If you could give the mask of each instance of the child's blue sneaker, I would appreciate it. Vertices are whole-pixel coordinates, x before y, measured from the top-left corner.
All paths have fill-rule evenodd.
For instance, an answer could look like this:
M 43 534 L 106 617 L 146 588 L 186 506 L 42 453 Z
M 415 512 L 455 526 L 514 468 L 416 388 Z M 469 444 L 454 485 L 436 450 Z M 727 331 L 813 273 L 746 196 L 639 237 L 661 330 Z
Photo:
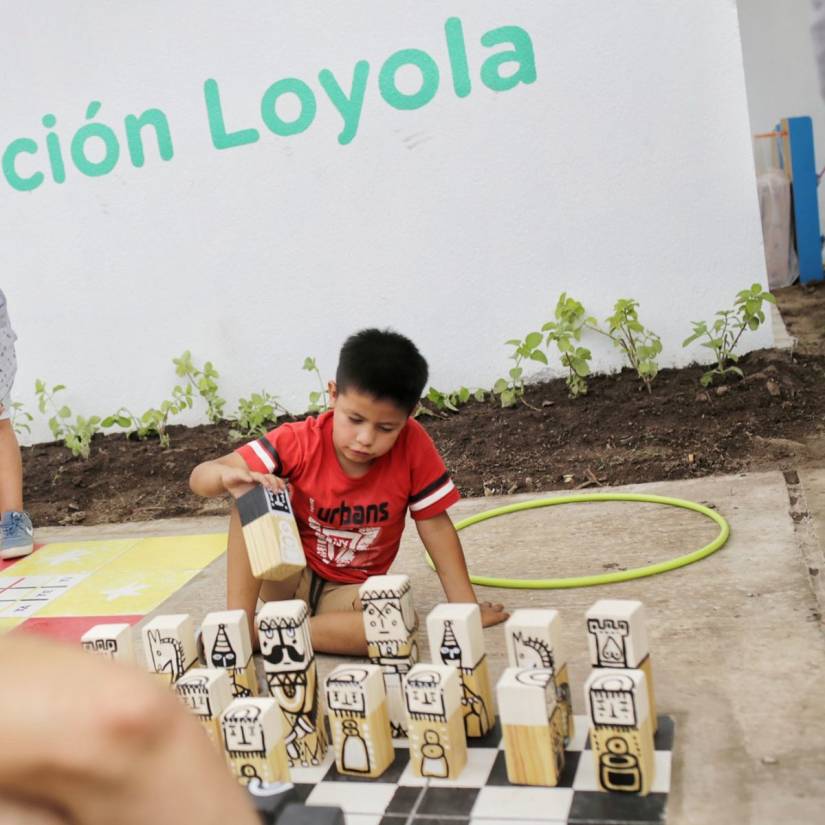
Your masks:
M 10 511 L 3 514 L 0 520 L 0 558 L 5 559 L 17 558 L 31 554 L 33 550 L 33 527 L 29 515 L 25 512 Z

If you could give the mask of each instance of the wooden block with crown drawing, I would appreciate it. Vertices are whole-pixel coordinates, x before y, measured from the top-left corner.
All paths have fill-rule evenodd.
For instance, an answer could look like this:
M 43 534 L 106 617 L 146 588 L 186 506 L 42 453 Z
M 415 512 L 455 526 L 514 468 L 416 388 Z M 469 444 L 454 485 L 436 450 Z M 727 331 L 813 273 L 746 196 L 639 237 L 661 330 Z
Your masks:
M 274 492 L 261 485 L 257 486 L 238 498 L 236 502 L 252 572 L 255 578 L 280 581 L 305 568 L 306 562 L 300 535 L 287 490 Z
M 223 750 L 220 722 L 220 716 L 233 700 L 230 678 L 224 669 L 192 667 L 175 684 L 175 692 L 199 720 L 211 741 Z

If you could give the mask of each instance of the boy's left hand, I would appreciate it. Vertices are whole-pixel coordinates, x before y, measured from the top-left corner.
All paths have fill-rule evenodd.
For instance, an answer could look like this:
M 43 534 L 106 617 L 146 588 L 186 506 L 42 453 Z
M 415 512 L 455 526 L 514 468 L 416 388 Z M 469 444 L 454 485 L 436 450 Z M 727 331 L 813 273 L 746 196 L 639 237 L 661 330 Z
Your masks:
M 508 619 L 510 614 L 504 610 L 504 606 L 499 603 L 494 604 L 489 602 L 481 602 L 479 606 L 481 614 L 482 627 L 489 627 L 503 622 Z

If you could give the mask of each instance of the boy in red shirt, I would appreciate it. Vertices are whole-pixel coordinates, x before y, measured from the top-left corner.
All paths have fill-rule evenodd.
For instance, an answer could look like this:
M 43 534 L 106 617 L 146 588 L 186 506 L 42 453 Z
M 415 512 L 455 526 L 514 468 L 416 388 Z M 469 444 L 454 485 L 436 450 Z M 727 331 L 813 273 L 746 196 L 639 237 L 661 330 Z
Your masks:
M 365 329 L 349 337 L 341 349 L 335 382 L 329 382 L 330 411 L 298 423 L 284 424 L 226 456 L 199 464 L 190 475 L 190 488 L 199 495 L 216 496 L 228 491 L 235 499 L 259 483 L 273 490 L 283 489 L 287 482 L 307 561 L 307 569 L 282 582 L 260 581 L 252 576 L 236 506 L 231 511 L 227 557 L 228 609 L 245 608 L 251 621 L 258 596 L 266 601 L 300 598 L 310 605 L 312 645 L 320 652 L 356 655 L 368 654 L 357 588 L 369 577 L 386 573 L 398 551 L 408 507 L 434 564 L 449 602 L 476 602 L 458 536 L 446 511 L 460 497 L 428 433 L 411 417 L 429 376 L 426 362 L 410 339 L 389 330 Z M 495 625 L 508 617 L 501 605 L 480 604 L 483 626 Z

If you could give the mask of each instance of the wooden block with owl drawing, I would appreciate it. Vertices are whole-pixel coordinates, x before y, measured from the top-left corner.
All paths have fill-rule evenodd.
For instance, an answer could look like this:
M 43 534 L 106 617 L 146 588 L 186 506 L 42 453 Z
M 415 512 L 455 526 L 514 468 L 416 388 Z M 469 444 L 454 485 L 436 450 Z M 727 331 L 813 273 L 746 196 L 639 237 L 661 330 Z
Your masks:
M 559 782 L 564 765 L 564 724 L 561 706 L 557 701 L 554 673 L 551 669 L 537 668 L 511 668 L 505 669 L 496 686 L 497 697 L 505 747 L 505 758 L 508 780 L 514 784 L 556 787 Z
M 266 602 L 256 614 L 255 621 L 263 664 L 270 695 L 278 701 L 287 723 L 286 746 L 290 767 L 319 765 L 326 755 L 327 745 L 325 732 L 319 714 L 319 693 L 317 679 L 317 666 L 311 641 L 307 605 L 301 600 Z
M 175 684 L 175 692 L 200 721 L 211 741 L 223 750 L 220 722 L 220 718 L 233 699 L 231 684 L 229 677 L 224 669 L 192 667 Z
M 203 646 L 205 663 L 209 667 L 225 669 L 230 679 L 234 698 L 242 698 L 257 694 L 257 680 L 247 617 L 245 610 L 214 611 L 206 615 L 201 626 L 201 637 Z
M 391 726 L 394 738 L 406 736 L 406 714 L 402 683 L 402 678 L 419 659 L 416 639 L 417 619 L 413 604 L 409 577 L 405 575 L 370 576 L 359 589 L 359 597 L 363 607 L 363 618 L 370 662 L 383 668 Z
M 466 734 L 472 738 L 484 737 L 495 724 L 495 715 L 492 689 L 484 643 L 480 609 L 476 603 L 452 603 L 437 605 L 426 618 L 431 658 L 434 663 L 455 667 L 461 676 L 462 704 Z
M 382 670 L 379 665 L 340 665 L 329 674 L 325 682 L 326 702 L 338 773 L 375 778 L 381 776 L 393 762 L 394 752 Z
M 549 669 L 553 674 L 557 698 L 562 716 L 565 745 L 571 740 L 574 734 L 574 720 L 566 657 L 561 638 L 561 618 L 556 610 L 529 608 L 515 610 L 505 624 L 505 633 L 508 662 L 511 667 Z
M 600 790 L 647 795 L 654 780 L 654 733 L 650 711 L 645 674 L 641 669 L 593 669 L 585 685 L 585 698 L 590 724 L 590 742 L 595 765 L 597 783 Z
M 233 699 L 221 717 L 221 727 L 225 752 L 233 773 L 246 786 L 253 778 L 263 783 L 290 782 L 290 775 L 285 740 L 287 732 L 284 718 L 275 699 L 259 697 Z
M 427 778 L 456 779 L 467 763 L 467 745 L 461 703 L 462 699 L 461 682 L 458 670 L 452 666 L 421 663 L 413 667 L 404 679 L 404 685 L 410 753 L 410 761 L 414 775 Z
M 645 609 L 643 604 L 636 600 L 618 600 L 607 599 L 597 601 L 586 613 L 590 659 L 594 668 L 639 668 L 645 673 L 652 722 L 655 733 L 657 723 L 655 695 L 652 674 Z
M 120 662 L 134 664 L 135 658 L 131 626 L 127 623 L 114 623 L 112 624 L 98 624 L 86 631 L 81 638 L 83 648 Z
M 166 684 L 173 686 L 178 679 L 198 661 L 198 654 L 193 623 L 188 614 L 159 615 L 142 627 L 142 637 L 147 668 Z

